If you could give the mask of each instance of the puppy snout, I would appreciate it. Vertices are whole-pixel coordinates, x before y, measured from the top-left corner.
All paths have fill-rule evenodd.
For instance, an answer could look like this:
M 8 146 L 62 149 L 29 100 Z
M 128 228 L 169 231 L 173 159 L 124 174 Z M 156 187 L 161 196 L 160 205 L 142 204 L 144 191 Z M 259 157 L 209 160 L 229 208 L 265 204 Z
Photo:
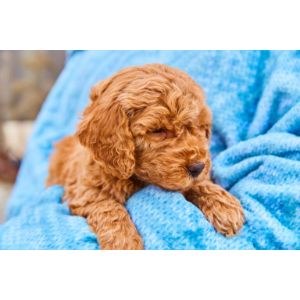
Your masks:
M 191 176 L 195 178 L 201 173 L 205 166 L 205 164 L 201 162 L 188 166 L 188 170 Z

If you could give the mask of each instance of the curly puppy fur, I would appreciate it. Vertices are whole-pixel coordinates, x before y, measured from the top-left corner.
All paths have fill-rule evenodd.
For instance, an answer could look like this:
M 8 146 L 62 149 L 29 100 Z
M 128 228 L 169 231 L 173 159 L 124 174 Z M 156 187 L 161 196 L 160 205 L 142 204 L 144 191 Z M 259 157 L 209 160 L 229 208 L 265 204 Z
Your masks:
M 227 236 L 233 235 L 242 227 L 244 220 L 242 208 L 238 200 L 210 180 L 210 172 L 211 164 L 209 150 L 209 139 L 211 128 L 211 114 L 204 101 L 203 91 L 187 74 L 178 69 L 159 64 L 151 64 L 140 67 L 129 67 L 93 87 L 90 96 L 91 102 L 83 113 L 83 117 L 75 134 L 65 138 L 56 145 L 56 150 L 51 158 L 47 185 L 59 184 L 65 188 L 64 198 L 68 203 L 73 214 L 86 217 L 88 223 L 97 236 L 102 249 L 143 249 L 143 242 L 124 205 L 127 199 L 136 191 L 149 184 L 153 184 L 169 190 L 178 191 L 201 210 L 217 231 Z

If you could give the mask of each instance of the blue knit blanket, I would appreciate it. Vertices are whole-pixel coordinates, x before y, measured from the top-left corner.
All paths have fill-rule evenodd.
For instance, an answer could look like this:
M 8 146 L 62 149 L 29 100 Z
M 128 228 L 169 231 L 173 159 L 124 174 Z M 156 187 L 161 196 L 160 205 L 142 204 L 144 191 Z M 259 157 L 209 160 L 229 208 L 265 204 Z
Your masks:
M 0 249 L 99 249 L 96 238 L 90 230 L 85 219 L 77 216 L 71 216 L 67 205 L 61 202 L 63 191 L 58 185 L 45 190 L 44 183 L 47 173 L 49 156 L 53 149 L 53 143 L 64 136 L 73 132 L 80 113 L 87 104 L 90 87 L 96 82 L 109 76 L 126 66 L 157 62 L 179 67 L 191 75 L 205 90 L 208 103 L 213 113 L 213 133 L 211 147 L 214 180 L 228 190 L 240 200 L 245 210 L 246 224 L 240 233 L 232 238 L 226 238 L 216 232 L 200 211 L 178 193 L 165 191 L 153 186 L 148 187 L 133 195 L 126 204 L 132 218 L 144 240 L 146 249 L 300 249 L 300 52 L 284 51 L 117 51 L 90 52 L 81 51 L 70 53 L 65 67 L 47 99 L 40 113 L 8 207 L 6 224 L 0 225 Z

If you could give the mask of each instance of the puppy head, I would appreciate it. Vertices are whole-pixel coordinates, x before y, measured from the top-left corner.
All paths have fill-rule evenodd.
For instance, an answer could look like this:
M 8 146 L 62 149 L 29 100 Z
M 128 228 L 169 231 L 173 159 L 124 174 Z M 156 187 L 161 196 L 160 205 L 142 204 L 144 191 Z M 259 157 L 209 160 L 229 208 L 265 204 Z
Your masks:
M 81 144 L 89 148 L 95 160 L 99 161 L 107 171 L 116 176 L 124 179 L 134 175 L 141 180 L 150 183 L 172 190 L 185 190 L 197 180 L 200 181 L 206 179 L 210 170 L 209 139 L 211 123 L 211 117 L 210 112 L 205 104 L 202 90 L 188 75 L 181 71 L 164 65 L 153 64 L 140 67 L 127 68 L 92 88 L 91 97 L 92 102 L 85 111 L 77 132 Z

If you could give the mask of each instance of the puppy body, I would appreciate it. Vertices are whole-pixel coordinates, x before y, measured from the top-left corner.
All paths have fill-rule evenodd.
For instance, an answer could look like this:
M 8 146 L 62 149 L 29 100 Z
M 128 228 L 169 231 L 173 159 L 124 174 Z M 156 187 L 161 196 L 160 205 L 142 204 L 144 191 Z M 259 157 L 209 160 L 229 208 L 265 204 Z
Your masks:
M 96 234 L 102 249 L 143 249 L 143 242 L 134 225 L 124 205 L 127 199 L 136 191 L 149 184 L 155 184 L 163 188 L 183 193 L 187 199 L 199 207 L 216 230 L 227 236 L 235 234 L 241 227 L 244 221 L 243 212 L 239 201 L 219 186 L 211 182 L 209 174 L 211 165 L 209 151 L 209 139 L 211 127 L 211 114 L 205 103 L 202 90 L 188 75 L 177 69 L 158 64 L 124 69 L 112 77 L 98 84 L 93 88 L 90 96 L 91 102 L 84 112 L 75 135 L 67 137 L 58 143 L 50 162 L 47 185 L 59 184 L 65 188 L 64 198 L 68 203 L 73 214 L 86 217 L 89 225 Z

